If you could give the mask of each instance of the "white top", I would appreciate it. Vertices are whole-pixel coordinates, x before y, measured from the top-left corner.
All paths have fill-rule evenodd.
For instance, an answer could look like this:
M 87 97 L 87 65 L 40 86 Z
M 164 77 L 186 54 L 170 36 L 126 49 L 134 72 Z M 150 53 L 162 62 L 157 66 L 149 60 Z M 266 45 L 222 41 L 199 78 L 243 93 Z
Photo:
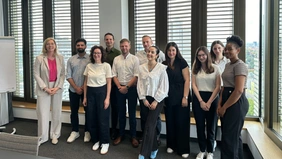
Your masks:
M 117 77 L 120 84 L 122 85 L 126 85 L 134 76 L 138 77 L 138 73 L 139 61 L 137 57 L 129 53 L 124 59 L 124 56 L 122 54 L 114 58 L 112 69 L 112 71 L 113 77 Z
M 220 62 L 215 64 L 219 67 L 221 73 L 224 71 L 225 67 L 226 64 L 230 62 L 229 58 L 228 60 L 224 55 L 223 58 L 219 61 Z
M 202 70 L 198 72 L 199 73 L 195 75 L 196 83 L 198 90 L 201 91 L 213 92 L 216 86 L 216 79 L 219 74 L 220 76 L 220 72 L 219 67 L 214 64 L 211 65 L 214 67 L 214 72 L 210 74 L 208 74 Z
M 100 87 L 106 85 L 106 78 L 112 78 L 111 65 L 105 62 L 103 63 L 98 64 L 96 63 L 89 63 L 86 67 L 83 75 L 87 76 L 87 86 L 92 87 Z
M 147 55 L 147 54 L 143 49 L 142 51 L 139 51 L 135 54 L 136 58 L 137 56 L 140 62 L 140 66 L 141 65 L 148 62 Z M 165 55 L 160 49 L 158 60 L 157 58 L 157 62 L 162 63 L 164 60 L 165 62 Z
M 154 98 L 157 102 L 161 102 L 164 98 L 168 96 L 169 84 L 168 78 L 166 70 L 167 66 L 164 65 L 159 63 L 155 66 L 151 72 L 148 70 L 148 66 L 146 62 L 145 64 L 139 66 L 139 75 L 137 85 L 137 89 L 138 95 L 140 100 L 145 99 L 146 96 L 150 96 Z

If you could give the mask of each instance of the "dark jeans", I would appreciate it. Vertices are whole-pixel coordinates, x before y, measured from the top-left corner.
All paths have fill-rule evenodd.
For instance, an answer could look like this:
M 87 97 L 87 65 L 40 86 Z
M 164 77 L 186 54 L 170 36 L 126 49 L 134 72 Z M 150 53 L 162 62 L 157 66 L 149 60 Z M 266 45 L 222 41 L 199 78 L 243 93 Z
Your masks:
M 70 104 L 71 111 L 70 120 L 71 118 L 72 131 L 79 132 L 79 123 L 78 112 L 80 105 L 83 100 L 84 96 L 84 94 L 82 94 L 80 95 L 69 90 L 69 94 Z M 85 132 L 88 131 L 87 122 L 87 118 L 88 112 L 87 114 L 87 110 L 84 106 L 85 116 Z
M 161 101 L 157 106 L 155 110 L 148 110 L 145 127 L 144 126 L 143 136 L 143 140 L 140 154 L 146 157 L 149 157 L 152 151 L 154 151 L 158 149 L 157 134 L 157 120 L 164 105 L 164 101 Z M 154 98 L 147 96 L 146 98 L 150 104 L 154 101 Z
M 139 100 L 140 105 L 140 109 L 141 125 L 142 134 L 144 131 L 144 129 L 147 118 L 149 111 L 150 111 L 148 107 L 144 106 L 143 101 L 141 100 Z M 157 121 L 157 137 L 159 137 L 161 132 L 161 119 L 159 114 Z
M 224 115 L 221 119 L 221 128 L 222 132 L 221 147 L 221 159 L 243 159 L 243 146 L 241 136 L 241 132 L 244 122 L 244 120 L 249 108 L 249 104 L 244 92 L 236 103 L 229 107 L 226 111 Z M 224 87 L 224 90 L 222 96 L 222 101 L 221 105 L 222 105 L 227 101 L 229 97 L 232 93 L 234 89 L 235 88 Z
M 109 143 L 109 124 L 110 108 L 104 109 L 104 101 L 106 97 L 106 95 L 107 89 L 105 84 L 104 86 L 98 87 L 87 87 L 87 109 L 89 114 L 88 119 L 88 124 L 91 136 L 93 143 L 100 142 L 100 144 L 107 143 Z
M 215 135 L 215 132 L 217 120 L 217 116 L 216 112 L 218 103 L 218 96 L 215 98 L 210 107 L 209 111 L 204 111 L 201 107 L 196 95 L 193 95 L 193 98 L 192 107 L 196 123 L 197 131 L 197 136 L 198 142 L 200 149 L 201 153 L 206 151 L 210 153 L 214 152 L 213 151 Z M 199 91 L 200 95 L 205 103 L 206 102 L 207 102 L 212 94 L 212 92 L 207 92 Z
M 117 127 L 118 121 L 118 112 L 117 101 L 116 92 L 117 88 L 116 85 L 112 84 L 112 87 L 110 97 L 111 113 L 111 127 L 114 131 Z
M 183 108 L 180 102 L 179 105 L 167 105 L 164 107 L 166 120 L 166 132 L 167 144 L 167 148 L 170 148 L 177 152 L 180 155 L 185 154 L 189 154 L 190 152 L 190 143 L 189 145 L 190 139 L 190 104 L 188 101 L 188 106 Z
M 118 89 L 116 90 L 117 102 L 119 114 L 119 134 L 120 136 L 124 136 L 125 132 L 126 120 L 126 98 L 128 101 L 128 111 L 129 115 L 130 133 L 131 137 L 136 137 L 136 114 L 137 96 L 137 92 L 136 87 L 131 87 L 127 90 L 129 91 L 125 94 L 120 93 Z

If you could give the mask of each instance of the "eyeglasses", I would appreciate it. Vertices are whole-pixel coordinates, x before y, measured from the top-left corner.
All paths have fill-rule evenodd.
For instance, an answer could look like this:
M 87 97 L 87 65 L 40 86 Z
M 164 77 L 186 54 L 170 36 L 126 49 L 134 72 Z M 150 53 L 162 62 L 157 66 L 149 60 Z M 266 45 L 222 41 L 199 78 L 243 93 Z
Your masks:
M 103 54 L 99 52 L 94 53 L 96 52 L 92 53 L 95 55 Z

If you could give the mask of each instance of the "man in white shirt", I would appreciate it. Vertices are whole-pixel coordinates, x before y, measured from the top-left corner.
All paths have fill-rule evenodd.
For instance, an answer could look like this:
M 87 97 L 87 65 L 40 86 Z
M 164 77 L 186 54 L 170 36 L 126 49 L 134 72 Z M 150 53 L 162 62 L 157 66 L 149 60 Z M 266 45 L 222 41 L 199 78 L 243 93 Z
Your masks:
M 148 61 L 147 59 L 147 55 L 146 53 L 153 44 L 153 42 L 150 36 L 146 35 L 145 34 L 142 38 L 142 42 L 144 50 L 139 51 L 135 54 L 138 58 L 140 62 L 140 66 L 141 65 L 147 62 Z M 165 54 L 160 50 L 159 56 L 158 57 L 157 62 L 162 63 L 164 60 L 165 62 Z
M 148 62 L 147 57 L 147 53 L 149 49 L 153 44 L 153 42 L 150 36 L 146 35 L 145 34 L 142 38 L 142 42 L 144 50 L 138 51 L 136 54 L 136 58 L 137 56 L 139 60 L 139 64 L 141 65 Z M 143 108 L 143 105 L 140 105 L 140 109 L 141 125 L 141 129 L 143 133 L 146 121 L 147 113 L 146 108 Z M 160 146 L 161 142 L 159 139 L 161 130 L 161 121 L 160 117 L 158 117 L 157 124 L 157 137 L 158 143 Z M 160 53 L 159 51 L 157 62 L 162 63 L 164 60 L 165 62 L 165 55 L 160 49 Z M 139 103 L 143 101 L 139 100 Z M 140 139 L 140 143 L 142 140 L 143 139 Z
M 120 42 L 120 49 L 122 54 L 114 58 L 113 67 L 112 65 L 113 80 L 116 85 L 118 89 L 116 90 L 118 110 L 119 112 L 119 136 L 114 141 L 113 145 L 118 145 L 123 139 L 125 134 L 126 118 L 126 100 L 128 100 L 128 108 L 130 128 L 131 142 L 133 147 L 136 148 L 140 145 L 139 144 L 136 138 L 136 116 L 137 94 L 136 85 L 138 74 L 139 61 L 137 57 L 129 53 L 130 47 L 130 41 L 127 39 L 122 39 Z

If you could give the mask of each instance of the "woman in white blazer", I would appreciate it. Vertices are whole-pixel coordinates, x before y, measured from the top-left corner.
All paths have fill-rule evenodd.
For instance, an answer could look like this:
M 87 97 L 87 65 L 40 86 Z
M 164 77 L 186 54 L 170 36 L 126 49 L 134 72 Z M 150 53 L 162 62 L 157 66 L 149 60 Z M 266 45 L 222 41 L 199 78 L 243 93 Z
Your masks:
M 37 101 L 37 108 L 36 108 L 38 120 L 38 136 L 41 137 L 41 144 L 48 141 L 49 122 L 49 118 L 50 106 L 52 111 L 51 122 L 50 136 L 53 144 L 57 144 L 61 133 L 61 118 L 62 102 L 62 98 L 63 86 L 65 78 L 65 69 L 64 60 L 63 56 L 58 54 L 58 50 L 57 48 L 56 41 L 52 38 L 47 38 L 43 44 L 42 50 L 42 54 L 38 55 L 35 60 L 34 67 L 34 77 L 37 83 L 36 87 Z

